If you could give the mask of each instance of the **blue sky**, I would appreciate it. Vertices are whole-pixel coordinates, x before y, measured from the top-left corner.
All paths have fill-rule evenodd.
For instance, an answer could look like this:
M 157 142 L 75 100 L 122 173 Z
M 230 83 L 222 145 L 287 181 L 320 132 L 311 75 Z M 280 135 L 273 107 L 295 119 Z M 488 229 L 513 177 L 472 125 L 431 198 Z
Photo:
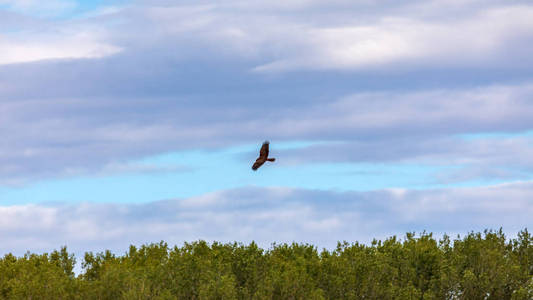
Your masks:
M 393 187 L 422 188 L 438 187 L 446 184 L 437 182 L 431 178 L 436 172 L 458 168 L 460 166 L 420 165 L 409 163 L 318 163 L 311 165 L 283 165 L 258 172 L 250 172 L 250 161 L 254 161 L 257 153 L 252 153 L 246 161 L 235 149 L 221 151 L 186 151 L 151 157 L 122 168 L 131 169 L 131 173 L 124 173 L 118 170 L 110 174 L 103 174 L 95 176 L 78 176 L 66 178 L 45 180 L 25 187 L 8 187 L 3 189 L 1 197 L 4 203 L 15 204 L 23 202 L 30 203 L 44 203 L 53 199 L 57 201 L 81 202 L 86 201 L 130 203 L 139 203 L 177 197 L 190 197 L 225 189 L 245 187 L 251 185 L 266 187 L 271 186 L 346 191 L 366 191 Z M 258 145 L 247 145 L 249 149 L 255 149 Z
M 532 224 L 528 217 L 533 214 L 533 64 L 533 6 L 527 1 L 480 0 L 456 1 L 337 1 L 289 0 L 278 4 L 267 1 L 43 1 L 0 0 L 0 132 L 0 220 L 1 252 L 48 251 L 65 244 L 75 251 L 111 249 L 122 252 L 129 244 L 165 240 L 174 243 L 199 239 L 226 241 L 257 241 L 263 245 L 284 241 L 311 242 L 327 248 L 339 240 L 366 240 L 424 230 L 448 234 L 503 227 L 510 235 Z M 249 170 L 263 141 L 271 140 L 271 154 L 278 159 L 255 172 Z

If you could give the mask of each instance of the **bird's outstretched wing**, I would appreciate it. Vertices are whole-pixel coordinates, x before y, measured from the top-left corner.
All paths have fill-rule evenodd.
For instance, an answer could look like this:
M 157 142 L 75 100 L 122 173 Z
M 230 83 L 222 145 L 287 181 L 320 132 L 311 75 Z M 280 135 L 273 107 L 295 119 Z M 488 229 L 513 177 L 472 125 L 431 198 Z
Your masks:
M 252 170 L 256 171 L 257 169 L 265 163 L 266 159 L 264 159 L 258 158 L 255 162 L 252 167 Z
M 268 159 L 269 149 L 269 141 L 265 141 L 262 145 L 262 146 L 260 150 L 260 158 Z

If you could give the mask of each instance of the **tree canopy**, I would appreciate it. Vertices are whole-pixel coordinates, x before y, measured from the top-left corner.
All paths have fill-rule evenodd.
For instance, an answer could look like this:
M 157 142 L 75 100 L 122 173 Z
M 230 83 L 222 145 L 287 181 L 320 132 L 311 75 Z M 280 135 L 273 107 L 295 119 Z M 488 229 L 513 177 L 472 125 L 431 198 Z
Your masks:
M 336 249 L 319 251 L 314 245 L 297 243 L 273 245 L 268 249 L 263 249 L 253 242 L 247 245 L 240 243 L 225 243 L 198 241 L 171 248 L 163 241 L 138 247 L 132 245 L 124 255 L 117 255 L 109 251 L 85 254 L 81 263 L 83 271 L 76 276 L 73 271 L 77 259 L 64 247 L 51 253 L 37 254 L 28 253 L 19 258 L 9 253 L 0 259 L 0 299 L 423 299 L 514 299 L 533 299 L 533 236 L 525 229 L 519 232 L 515 239 L 507 239 L 501 229 L 497 231 L 486 230 L 482 233 L 470 233 L 463 237 L 435 239 L 431 233 L 408 233 L 401 240 L 395 236 L 366 245 L 356 242 L 339 242 Z

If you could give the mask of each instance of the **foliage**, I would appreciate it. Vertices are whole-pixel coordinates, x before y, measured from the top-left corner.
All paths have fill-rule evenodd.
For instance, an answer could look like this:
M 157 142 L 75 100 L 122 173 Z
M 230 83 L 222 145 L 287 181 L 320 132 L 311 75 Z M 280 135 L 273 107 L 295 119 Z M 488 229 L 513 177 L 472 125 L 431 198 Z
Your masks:
M 508 240 L 501 230 L 473 233 L 452 240 L 447 235 L 437 241 L 430 233 L 408 233 L 402 240 L 394 236 L 383 241 L 374 241 L 369 245 L 357 243 L 338 243 L 336 249 L 318 251 L 312 244 L 275 244 L 266 251 L 253 243 L 246 245 L 235 243 L 224 244 L 199 241 L 171 248 L 164 242 L 140 246 L 130 246 L 129 251 L 120 257 L 107 250 L 101 253 L 86 253 L 82 262 L 83 272 L 77 276 L 73 273 L 75 262 L 74 255 L 68 253 L 66 248 L 40 255 L 28 253 L 19 258 L 9 254 L 0 259 L 0 299 L 419 299 L 423 300 L 434 299 L 533 299 L 533 237 L 526 229 L 518 233 L 517 238 Z

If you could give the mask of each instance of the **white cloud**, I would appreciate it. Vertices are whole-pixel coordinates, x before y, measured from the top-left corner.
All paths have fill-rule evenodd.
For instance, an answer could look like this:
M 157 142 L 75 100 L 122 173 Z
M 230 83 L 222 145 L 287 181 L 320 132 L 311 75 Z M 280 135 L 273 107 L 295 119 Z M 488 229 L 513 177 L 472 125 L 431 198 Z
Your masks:
M 458 20 L 425 20 L 407 16 L 383 16 L 375 21 L 362 24 L 313 27 L 304 27 L 294 32 L 295 39 L 282 39 L 283 42 L 293 46 L 288 48 L 297 50 L 292 53 L 283 51 L 280 58 L 267 64 L 256 67 L 256 71 L 278 71 L 304 69 L 342 69 L 351 70 L 383 68 L 401 68 L 487 66 L 500 62 L 517 65 L 521 62 L 517 58 L 509 59 L 509 53 L 517 52 L 511 47 L 533 37 L 533 6 L 509 6 L 482 10 Z M 531 48 L 533 45 L 521 45 Z
M 498 130 L 503 131 L 526 130 L 530 128 L 529 117 L 533 110 L 533 105 L 529 100 L 533 92 L 533 87 L 530 83 L 512 86 L 486 86 L 478 88 L 416 91 L 412 92 L 386 92 L 358 93 L 327 103 L 320 103 L 310 107 L 303 113 L 301 108 L 297 116 L 293 110 L 281 111 L 279 121 L 269 127 L 271 131 L 282 132 L 287 136 L 312 134 L 317 135 L 328 132 L 329 138 L 343 139 L 343 135 L 352 135 L 356 134 L 367 136 L 377 135 L 398 136 L 397 129 L 402 129 L 400 133 L 408 133 L 427 134 L 437 136 L 444 134 L 464 133 L 470 130 L 477 131 L 485 131 Z
M 527 42 L 533 35 L 533 7 L 525 2 L 516 2 L 513 6 L 504 1 L 487 1 L 484 6 L 478 1 L 456 2 L 438 0 L 397 4 L 390 1 L 335 1 L 326 5 L 317 1 L 288 1 L 281 5 L 265 1 L 180 4 L 148 1 L 125 7 L 121 11 L 113 10 L 111 16 L 86 20 L 96 26 L 104 19 L 111 23 L 120 20 L 123 24 L 112 29 L 114 39 L 129 47 L 149 48 L 164 43 L 171 49 L 175 49 L 173 56 L 187 58 L 191 56 L 212 59 L 214 54 L 225 57 L 229 56 L 253 62 L 257 71 L 316 70 L 416 69 L 421 68 L 508 66 L 520 67 L 533 46 Z M 117 48 L 110 43 L 98 43 L 91 41 L 74 48 L 79 41 L 62 45 L 60 40 L 51 39 L 49 44 L 56 43 L 66 50 L 60 53 L 43 45 L 26 45 L 26 51 L 20 50 L 21 44 L 10 45 L 10 61 L 19 61 L 25 54 L 17 55 L 12 53 L 27 53 L 40 59 L 52 57 L 97 57 L 116 52 Z M 9 5 L 16 7 L 38 7 L 39 3 L 50 3 L 35 1 L 3 1 Z M 70 1 L 55 1 L 56 6 L 66 5 Z M 79 50 L 88 47 L 86 51 Z
M 55 59 L 76 59 L 99 58 L 118 53 L 123 49 L 111 42 L 109 34 L 112 26 L 108 23 L 95 19 L 91 20 L 82 18 L 75 20 L 67 18 L 53 20 L 40 17 L 51 15 L 60 15 L 77 7 L 76 1 L 64 1 L 60 0 L 44 1 L 22 0 L 0 0 L 0 4 L 14 12 L 6 13 L 8 18 L 7 22 L 0 30 L 0 65 L 23 63 Z
M 104 42 L 98 34 L 91 32 L 82 32 L 78 31 L 73 33 L 47 34 L 36 34 L 22 35 L 22 37 L 14 37 L 11 35 L 0 36 L 0 65 L 5 64 L 22 63 L 50 59 L 96 58 L 102 57 L 114 54 L 120 52 L 121 48 Z
M 322 247 L 334 247 L 338 240 L 370 242 L 372 238 L 383 238 L 394 234 L 402 236 L 405 232 L 426 230 L 441 234 L 464 234 L 472 230 L 496 229 L 502 226 L 506 232 L 513 234 L 531 224 L 530 217 L 533 213 L 533 182 L 520 183 L 492 186 L 439 190 L 351 192 L 342 193 L 281 188 L 258 188 L 252 187 L 218 192 L 188 199 L 177 199 L 141 204 L 99 204 L 93 203 L 71 204 L 2 206 L 0 210 L 0 232 L 2 238 L 0 253 L 13 252 L 21 254 L 27 251 L 46 251 L 66 244 L 73 252 L 111 250 L 124 251 L 128 245 L 164 240 L 172 244 L 177 244 L 198 239 L 248 242 L 254 240 L 264 247 L 268 247 L 272 242 L 310 242 Z M 190 205 L 197 201 L 204 201 L 198 205 Z
M 204 60 L 230 58 L 254 63 L 253 71 L 274 72 L 308 70 L 378 70 L 394 71 L 427 68 L 437 68 L 522 66 L 533 46 L 529 41 L 533 35 L 533 7 L 523 0 L 512 5 L 504 1 L 470 1 L 412 1 L 408 3 L 389 1 L 337 1 L 325 3 L 318 1 L 285 1 L 282 5 L 266 1 L 228 1 L 221 3 L 200 2 L 194 4 L 144 1 L 141 5 L 124 9 L 117 17 L 126 20 L 126 25 L 115 31 L 116 37 L 132 47 L 154 46 L 164 44 L 173 51 L 169 55 L 181 59 L 199 58 Z

